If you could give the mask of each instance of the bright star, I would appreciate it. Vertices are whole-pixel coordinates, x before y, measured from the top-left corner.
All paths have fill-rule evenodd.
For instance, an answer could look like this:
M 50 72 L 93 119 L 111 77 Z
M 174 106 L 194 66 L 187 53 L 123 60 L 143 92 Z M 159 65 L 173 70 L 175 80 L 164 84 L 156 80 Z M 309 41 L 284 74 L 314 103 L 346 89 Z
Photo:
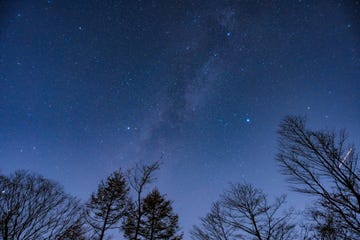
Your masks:
M 251 121 L 251 119 L 249 117 L 244 120 L 248 123 L 252 122 Z

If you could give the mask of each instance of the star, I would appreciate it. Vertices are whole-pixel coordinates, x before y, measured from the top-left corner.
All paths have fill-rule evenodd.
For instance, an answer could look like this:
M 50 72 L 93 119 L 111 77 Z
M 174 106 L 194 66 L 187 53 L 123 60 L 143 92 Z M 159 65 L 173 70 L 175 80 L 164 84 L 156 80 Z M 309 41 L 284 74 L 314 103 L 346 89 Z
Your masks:
M 191 207 L 202 203 L 209 205 L 218 199 L 217 193 L 224 187 L 222 183 L 248 180 L 261 187 L 268 179 L 281 180 L 277 169 L 263 169 L 270 152 L 276 150 L 273 145 L 278 125 L 286 115 L 309 115 L 309 124 L 325 124 L 324 128 L 347 128 L 350 137 L 360 135 L 360 127 L 355 123 L 360 122 L 358 84 L 360 58 L 356 55 L 360 50 L 355 38 L 357 25 L 351 16 L 344 17 L 337 4 L 323 2 L 316 4 L 304 3 L 302 7 L 283 1 L 276 2 L 272 8 L 262 10 L 257 22 L 251 14 L 254 9 L 263 8 L 264 4 L 258 1 L 245 1 L 240 4 L 230 4 L 225 1 L 179 1 L 175 8 L 170 2 L 147 4 L 142 0 L 96 4 L 91 1 L 63 1 L 46 0 L 31 2 L 31 6 L 23 1 L 8 1 L 9 12 L 0 24 L 5 37 L 0 40 L 4 46 L 0 58 L 1 71 L 0 110 L 1 120 L 0 159 L 9 159 L 1 165 L 1 174 L 20 168 L 51 177 L 84 201 L 89 199 L 89 195 L 97 186 L 99 180 L 116 168 L 130 168 L 159 159 L 164 162 L 156 183 L 185 211 L 177 212 L 184 225 L 184 239 L 191 238 L 187 234 L 203 210 Z M 355 6 L 360 4 L 342 2 L 341 9 L 349 9 L 356 15 Z M 187 196 L 176 191 L 196 192 L 190 202 Z M 68 18 L 62 16 L 65 9 L 75 9 Z M 272 184 L 275 191 L 282 192 L 282 185 Z M 77 179 L 92 178 L 84 183 Z M 213 182 L 211 194 L 207 186 Z M 308 11 L 304 18 L 304 7 Z M 341 45 L 338 37 L 341 32 Z

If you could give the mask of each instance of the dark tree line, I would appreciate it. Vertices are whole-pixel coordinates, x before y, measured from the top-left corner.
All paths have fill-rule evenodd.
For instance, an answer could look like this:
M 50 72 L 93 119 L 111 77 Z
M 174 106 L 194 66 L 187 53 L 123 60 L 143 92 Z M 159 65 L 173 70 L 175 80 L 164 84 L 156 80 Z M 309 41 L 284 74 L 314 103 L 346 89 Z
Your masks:
M 230 189 L 220 196 L 220 200 L 214 203 L 209 214 L 202 218 L 200 226 L 195 226 L 191 233 L 194 239 L 205 240 L 213 239 L 219 240 L 242 239 L 277 240 L 294 239 L 294 225 L 291 211 L 283 209 L 285 198 L 284 196 L 279 197 L 272 203 L 269 202 L 265 194 L 259 189 L 255 188 L 249 184 L 236 184 L 230 186 Z
M 64 193 L 63 189 L 57 184 L 38 175 L 28 173 L 24 171 L 19 171 L 9 176 L 0 176 L 0 233 L 1 239 L 8 240 L 30 240 L 37 239 L 41 240 L 66 239 L 71 239 L 72 232 L 81 222 L 81 206 L 78 200 Z
M 283 206 L 284 200 L 283 196 L 270 205 L 262 191 L 247 184 L 233 185 L 220 198 L 212 207 L 209 214 L 202 218 L 200 224 L 194 227 L 191 233 L 193 239 L 206 240 L 255 239 L 259 240 L 282 239 L 299 239 L 306 240 L 310 239 L 329 240 L 360 239 L 360 170 L 354 146 L 347 143 L 347 137 L 344 131 L 337 132 L 326 130 L 315 131 L 307 128 L 305 118 L 294 116 L 288 116 L 280 124 L 278 133 L 279 137 L 279 150 L 276 158 L 281 168 L 281 173 L 288 177 L 288 183 L 294 191 L 311 196 L 316 199 L 311 208 L 304 213 L 305 224 L 300 226 L 292 221 L 294 215 L 288 211 L 280 211 Z
M 154 173 L 161 166 L 156 161 L 154 164 L 139 166 L 125 173 L 120 170 L 114 172 L 99 184 L 97 191 L 91 194 L 90 198 L 85 204 L 81 204 L 78 200 L 64 193 L 63 189 L 57 184 L 38 175 L 22 171 L 18 171 L 9 176 L 0 175 L 0 239 L 7 240 L 32 240 L 36 239 L 43 240 L 101 240 L 110 238 L 109 230 L 114 229 L 123 232 L 125 239 L 138 240 L 147 240 L 168 239 L 179 240 L 183 238 L 178 223 L 178 215 L 173 212 L 171 201 L 167 200 L 165 195 L 161 195 L 157 188 L 147 192 L 146 187 L 155 180 Z M 131 197 L 131 189 L 135 194 L 135 201 Z
M 173 203 L 167 199 L 156 188 L 146 194 L 146 187 L 152 183 L 155 179 L 154 173 L 160 168 L 160 164 L 156 162 L 149 165 L 136 166 L 135 168 L 124 173 L 120 170 L 113 173 L 106 180 L 101 182 L 96 193 L 93 193 L 90 200 L 86 203 L 85 210 L 86 220 L 89 226 L 89 231 L 92 239 L 103 240 L 110 229 L 117 229 L 122 230 L 125 238 L 133 240 L 181 239 L 182 237 L 178 223 L 178 215 L 174 213 L 171 204 Z M 129 194 L 130 189 L 134 192 L 135 200 L 133 200 Z
M 300 239 L 305 240 L 316 239 L 321 240 L 360 239 L 360 169 L 358 165 L 358 156 L 353 145 L 349 145 L 344 131 L 337 132 L 326 130 L 315 131 L 307 128 L 305 118 L 289 116 L 282 121 L 279 128 L 279 150 L 276 158 L 281 168 L 281 173 L 288 177 L 288 183 L 294 191 L 311 196 L 316 200 L 303 215 L 303 225 L 297 223 L 299 217 L 285 207 L 285 195 L 271 201 L 262 190 L 248 183 L 232 184 L 211 207 L 210 212 L 191 230 L 191 238 L 197 240 L 287 240 Z M 61 186 L 39 175 L 20 170 L 8 176 L 0 175 L 0 240 L 100 240 L 111 239 L 111 231 L 120 231 L 125 239 L 136 240 L 181 240 L 183 235 L 178 224 L 178 215 L 173 211 L 172 204 L 157 188 L 148 188 L 156 181 L 155 173 L 160 167 L 159 162 L 147 165 L 137 165 L 128 171 L 116 170 L 100 183 L 97 189 L 84 204 L 75 198 L 65 193 Z

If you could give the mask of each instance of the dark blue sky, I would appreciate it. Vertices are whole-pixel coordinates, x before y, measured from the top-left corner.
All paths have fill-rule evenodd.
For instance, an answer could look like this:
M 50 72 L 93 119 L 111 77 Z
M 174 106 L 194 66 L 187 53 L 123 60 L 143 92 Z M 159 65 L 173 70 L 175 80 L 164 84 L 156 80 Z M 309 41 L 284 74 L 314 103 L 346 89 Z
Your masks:
M 100 180 L 119 167 L 128 168 L 139 162 L 145 163 L 161 158 L 163 163 L 156 185 L 173 201 L 185 233 L 208 211 L 210 205 L 226 187 L 229 182 L 249 181 L 271 195 L 287 192 L 287 186 L 275 163 L 277 125 L 283 117 L 289 114 L 306 115 L 312 128 L 346 128 L 352 140 L 359 145 L 360 127 L 360 1 L 230 1 L 50 1 L 1 1 L 0 7 L 0 172 L 8 173 L 20 168 L 38 172 L 63 184 L 66 191 L 86 200 Z M 292 205 L 303 206 L 297 195 L 291 195 L 289 200 Z

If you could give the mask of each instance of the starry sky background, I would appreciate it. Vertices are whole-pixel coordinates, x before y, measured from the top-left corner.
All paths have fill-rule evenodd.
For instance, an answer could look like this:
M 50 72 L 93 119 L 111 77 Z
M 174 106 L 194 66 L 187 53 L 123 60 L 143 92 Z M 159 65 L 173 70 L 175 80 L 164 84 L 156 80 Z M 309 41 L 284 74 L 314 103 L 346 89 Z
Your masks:
M 17 169 L 28 169 L 60 182 L 68 192 L 84 200 L 95 190 L 99 181 L 117 168 L 130 168 L 137 162 L 145 163 L 160 159 L 163 163 L 155 185 L 173 201 L 186 237 L 191 226 L 210 209 L 210 205 L 226 187 L 228 183 L 246 181 L 264 189 L 271 196 L 289 191 L 283 177 L 279 173 L 274 157 L 276 153 L 276 130 L 281 119 L 288 114 L 306 115 L 312 128 L 347 128 L 352 139 L 359 147 L 360 125 L 360 1 L 126 1 L 49 1 L 34 1 L 0 1 L 0 172 L 7 174 Z M 289 203 L 295 206 L 304 206 L 299 196 L 290 194 Z

